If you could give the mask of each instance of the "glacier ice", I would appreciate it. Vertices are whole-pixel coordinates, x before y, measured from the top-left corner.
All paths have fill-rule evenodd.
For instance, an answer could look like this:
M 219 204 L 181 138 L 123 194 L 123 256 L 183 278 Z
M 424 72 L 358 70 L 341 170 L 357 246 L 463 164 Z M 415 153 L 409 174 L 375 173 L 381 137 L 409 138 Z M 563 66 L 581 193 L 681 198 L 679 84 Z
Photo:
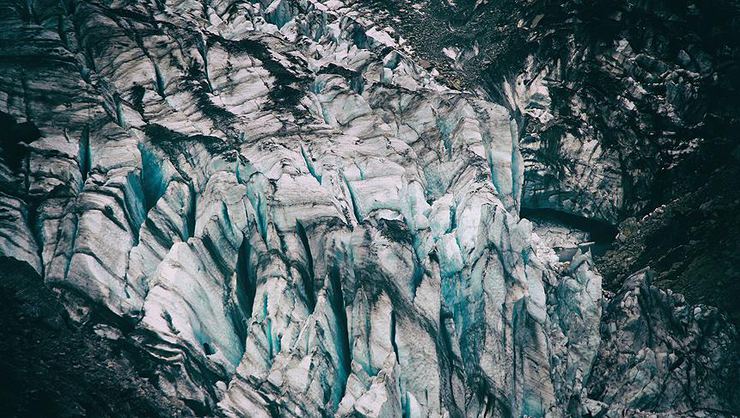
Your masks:
M 257 2 L 188 1 L 112 4 L 63 2 L 36 16 L 47 23 L 58 20 L 60 29 L 33 31 L 28 54 L 51 56 L 24 78 L 25 97 L 17 88 L 18 67 L 2 64 L 0 75 L 0 111 L 38 123 L 42 138 L 31 144 L 27 171 L 14 173 L 2 165 L 2 188 L 23 191 L 0 196 L 0 252 L 32 265 L 53 287 L 81 297 L 65 299 L 70 311 L 105 310 L 130 322 L 123 335 L 158 360 L 158 386 L 169 396 L 186 400 L 195 410 L 230 416 L 559 416 L 634 413 L 660 405 L 699 403 L 699 409 L 726 411 L 735 406 L 711 396 L 725 371 L 708 370 L 699 401 L 695 390 L 658 393 L 657 387 L 679 381 L 671 359 L 703 341 L 679 339 L 702 324 L 647 281 L 606 299 L 589 251 L 579 248 L 565 260 L 552 250 L 564 241 L 577 248 L 578 234 L 542 228 L 519 216 L 521 201 L 538 197 L 524 187 L 525 163 L 517 125 L 506 109 L 474 95 L 444 87 L 403 52 L 390 34 L 340 1 L 264 0 Z M 629 334 L 636 309 L 643 310 L 640 319 L 662 314 L 667 325 L 652 324 L 664 345 Z M 736 334 L 717 331 L 710 341 L 729 351 Z M 636 290 L 659 306 L 634 307 Z M 1 19 L 11 26 L 22 18 L 10 15 Z M 673 329 L 673 319 L 690 322 Z M 574 153 L 598 152 L 587 146 Z

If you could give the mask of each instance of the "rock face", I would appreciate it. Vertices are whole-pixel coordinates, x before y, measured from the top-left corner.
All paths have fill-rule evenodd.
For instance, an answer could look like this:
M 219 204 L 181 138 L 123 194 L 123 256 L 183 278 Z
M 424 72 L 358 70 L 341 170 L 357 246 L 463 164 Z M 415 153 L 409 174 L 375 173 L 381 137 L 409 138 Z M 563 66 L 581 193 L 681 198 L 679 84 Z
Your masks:
M 732 352 L 737 340 L 736 332 L 714 308 L 686 305 L 683 296 L 659 290 L 652 285 L 650 272 L 642 271 L 628 278 L 618 293 L 612 297 L 605 309 L 601 329 L 602 341 L 589 385 L 590 395 L 601 402 L 587 401 L 589 412 L 596 415 L 622 406 L 629 415 L 634 409 L 655 411 L 669 416 L 699 414 L 711 416 L 727 411 L 736 411 L 739 398 L 737 391 L 723 389 L 727 382 L 738 381 L 738 372 Z M 723 392 L 729 396 L 717 396 Z
M 441 84 L 394 32 L 375 23 L 362 7 L 333 0 L 265 0 L 257 2 L 6 2 L 1 20 L 0 103 L 2 130 L 0 254 L 26 264 L 59 296 L 70 322 L 94 329 L 99 337 L 125 342 L 126 349 L 147 359 L 146 374 L 135 364 L 125 364 L 163 397 L 161 414 L 245 416 L 614 416 L 658 413 L 729 415 L 740 412 L 738 340 L 733 326 L 715 309 L 683 304 L 681 298 L 653 287 L 644 272 L 631 277 L 617 294 L 605 294 L 591 255 L 588 233 L 555 222 L 521 219 L 520 210 L 538 198 L 531 137 L 522 137 L 521 114 L 474 94 Z M 562 142 L 556 158 L 578 161 L 597 155 L 600 161 L 578 174 L 594 190 L 546 207 L 608 224 L 618 218 L 620 177 L 613 175 L 612 156 L 597 142 L 572 137 Z

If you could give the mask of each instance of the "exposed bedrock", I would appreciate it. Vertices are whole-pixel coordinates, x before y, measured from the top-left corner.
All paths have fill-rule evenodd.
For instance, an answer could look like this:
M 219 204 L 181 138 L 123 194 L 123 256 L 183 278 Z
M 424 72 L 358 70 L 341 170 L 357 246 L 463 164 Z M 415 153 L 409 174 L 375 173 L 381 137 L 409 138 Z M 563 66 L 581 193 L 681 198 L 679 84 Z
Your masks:
M 504 107 L 443 85 L 413 61 L 393 34 L 339 1 L 281 0 L 253 2 L 7 2 L 1 6 L 0 79 L 0 122 L 9 125 L 0 166 L 0 252 L 27 264 L 58 294 L 72 322 L 90 325 L 103 313 L 118 320 L 117 336 L 153 359 L 146 380 L 193 415 L 425 417 L 430 416 L 560 416 L 658 412 L 731 414 L 738 411 L 737 397 L 729 387 L 737 378 L 737 335 L 718 312 L 683 305 L 645 282 L 606 297 L 586 239 L 573 229 L 521 220 L 525 166 L 516 118 Z M 598 148 L 574 147 L 567 153 L 575 158 Z M 656 395 L 652 385 L 687 387 Z M 613 390 L 612 378 L 627 389 Z

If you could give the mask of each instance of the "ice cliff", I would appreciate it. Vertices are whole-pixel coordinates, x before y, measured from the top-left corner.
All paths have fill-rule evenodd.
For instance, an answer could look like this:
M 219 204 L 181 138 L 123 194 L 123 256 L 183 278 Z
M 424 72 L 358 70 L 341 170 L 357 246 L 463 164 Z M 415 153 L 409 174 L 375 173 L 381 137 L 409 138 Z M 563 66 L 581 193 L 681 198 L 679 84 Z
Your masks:
M 737 333 L 718 309 L 687 304 L 680 295 L 654 287 L 650 271 L 633 272 L 617 293 L 605 292 L 591 256 L 588 234 L 562 225 L 528 221 L 520 216 L 526 174 L 538 169 L 523 160 L 517 114 L 479 94 L 449 87 L 415 60 L 412 48 L 397 34 L 357 8 L 335 0 L 191 1 L 7 1 L 0 4 L 0 118 L 2 141 L 0 168 L 0 255 L 28 264 L 56 293 L 73 323 L 94 325 L 99 338 L 126 341 L 154 366 L 144 378 L 166 397 L 181 403 L 180 415 L 389 417 L 538 416 L 728 416 L 739 412 Z M 607 178 L 598 188 L 599 197 L 580 196 L 585 202 L 615 201 Z M 585 144 L 572 157 L 600 151 Z M 589 170 L 610 172 L 603 164 Z

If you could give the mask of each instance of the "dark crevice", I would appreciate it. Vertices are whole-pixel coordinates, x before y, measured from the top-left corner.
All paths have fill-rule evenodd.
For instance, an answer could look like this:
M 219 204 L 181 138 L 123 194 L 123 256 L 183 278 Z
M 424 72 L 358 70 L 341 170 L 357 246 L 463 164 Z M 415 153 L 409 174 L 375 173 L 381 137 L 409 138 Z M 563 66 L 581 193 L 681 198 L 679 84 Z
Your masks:
M 14 117 L 4 112 L 0 112 L 0 146 L 2 149 L 2 156 L 9 168 L 17 173 L 21 169 L 23 161 L 27 158 L 29 151 L 28 145 L 41 137 L 40 131 L 34 123 L 29 121 L 17 123 Z
M 215 348 L 214 348 L 207 342 L 202 343 L 204 352 L 207 356 L 212 355 L 216 353 Z
M 197 197 L 198 197 L 191 182 L 188 185 L 190 196 L 190 204 L 186 216 L 186 226 L 187 230 L 184 239 L 186 241 L 194 236 L 196 224 L 197 204 Z
M 257 220 L 257 225 L 260 235 L 265 243 L 267 244 L 267 229 L 268 225 L 267 214 L 267 206 L 261 194 L 257 196 L 256 208 L 255 209 Z
M 301 148 L 301 153 L 303 157 L 305 163 L 311 175 L 317 180 L 320 185 L 322 181 L 322 175 L 318 174 L 315 168 L 313 163 L 314 159 L 310 158 L 309 157 L 304 147 L 302 145 Z
M 355 22 L 352 22 L 351 36 L 353 42 L 358 48 L 363 49 L 367 49 L 368 45 L 367 39 L 367 35 L 365 31 L 361 25 Z
M 522 208 L 520 212 L 521 217 L 536 221 L 553 221 L 577 229 L 588 232 L 594 242 L 604 244 L 612 243 L 618 232 L 618 228 L 606 222 L 567 213 L 551 209 L 540 209 Z
M 160 97 L 165 98 L 166 96 L 165 89 L 166 91 L 166 83 L 164 78 L 159 67 L 156 63 L 153 63 L 154 68 L 155 72 L 155 87 L 157 92 Z
M 450 206 L 450 228 L 445 232 L 447 233 L 451 232 L 457 228 L 457 221 L 456 204 L 455 206 L 454 204 Z
M 264 320 L 263 325 L 265 327 L 264 331 L 266 336 L 268 345 L 267 349 L 267 353 L 270 367 L 272 366 L 272 362 L 274 358 L 274 346 L 272 328 L 272 319 L 269 315 L 269 298 L 267 293 L 264 293 L 262 303 L 262 312 Z
M 411 282 L 411 286 L 412 294 L 415 298 L 418 288 L 424 279 L 425 272 L 420 260 L 414 255 L 414 267 L 413 274 Z
M 79 145 L 79 165 L 82 178 L 84 184 L 89 174 L 91 167 L 91 157 L 90 138 L 90 134 L 89 127 L 85 127 L 81 134 Z
M 441 400 L 450 412 L 450 416 L 456 418 L 461 418 L 465 416 L 455 398 L 454 391 L 454 376 L 461 368 L 457 361 L 453 351 L 453 337 L 447 324 L 448 319 L 451 320 L 452 315 L 447 307 L 442 306 L 440 310 L 439 323 L 439 333 L 436 339 L 436 346 L 439 359 L 440 369 Z
M 334 398 L 335 408 L 343 396 L 346 389 L 346 381 L 349 375 L 351 368 L 351 351 L 350 347 L 348 322 L 345 308 L 344 295 L 341 282 L 340 272 L 337 266 L 332 266 L 329 273 L 330 284 L 329 295 L 331 306 L 337 319 L 338 328 L 337 333 L 340 341 L 335 341 L 339 358 L 339 369 L 337 373 L 338 384 L 342 385 L 339 390 L 335 389 Z
M 208 70 L 208 48 L 209 44 L 203 39 L 198 36 L 195 40 L 196 47 L 203 61 L 203 75 L 207 84 L 207 93 L 212 93 L 213 89 Z
M 131 97 L 130 102 L 133 108 L 143 116 L 144 114 L 144 105 L 143 101 L 146 91 L 144 87 L 140 85 L 135 85 L 131 90 Z
M 303 285 L 309 311 L 309 312 L 313 312 L 316 304 L 315 279 L 315 274 L 313 257 L 311 252 L 310 245 L 305 228 L 299 220 L 296 225 L 296 231 L 304 248 L 306 256 L 306 265 L 301 273 L 303 280 Z
M 342 173 L 342 177 L 344 181 L 348 191 L 352 207 L 353 212 L 358 223 L 363 224 L 363 218 L 359 208 L 358 203 L 356 198 L 352 187 L 348 179 Z
M 161 163 L 153 152 L 143 145 L 139 145 L 139 148 L 142 160 L 142 168 L 141 179 L 144 196 L 144 204 L 146 212 L 152 209 L 165 192 L 166 185 L 161 167 Z
M 236 273 L 236 288 L 237 302 L 240 312 L 234 322 L 237 333 L 240 337 L 241 342 L 245 342 L 248 334 L 248 321 L 252 317 L 256 292 L 256 272 L 252 264 L 251 257 L 252 254 L 250 240 L 245 236 L 240 247 L 237 260 Z
M 396 357 L 396 362 L 400 364 L 400 357 L 397 343 L 396 338 L 396 327 L 397 327 L 395 310 L 391 310 L 390 327 L 390 341 L 394 352 Z
M 123 107 L 123 101 L 119 94 L 115 93 L 113 96 L 113 101 L 115 111 L 116 119 L 117 124 L 122 128 L 127 128 L 126 124 L 124 112 Z

